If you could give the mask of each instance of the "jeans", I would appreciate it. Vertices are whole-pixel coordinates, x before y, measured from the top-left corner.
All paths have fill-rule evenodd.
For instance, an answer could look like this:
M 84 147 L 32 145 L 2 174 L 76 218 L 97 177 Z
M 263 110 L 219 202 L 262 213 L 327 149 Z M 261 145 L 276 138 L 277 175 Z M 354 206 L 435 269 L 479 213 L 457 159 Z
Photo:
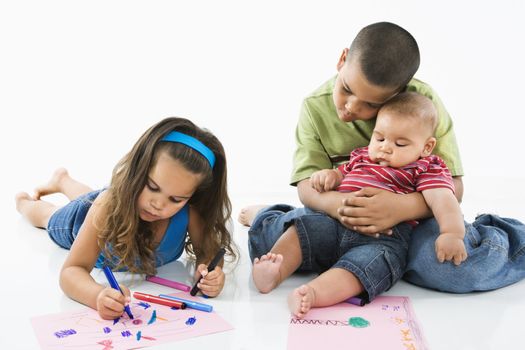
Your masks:
M 434 218 L 421 220 L 410 234 L 407 262 L 403 279 L 410 283 L 426 288 L 455 293 L 464 293 L 497 289 L 517 282 L 525 278 L 525 224 L 515 219 L 500 217 L 496 215 L 486 214 L 477 217 L 473 223 L 465 223 L 466 231 L 465 242 L 468 258 L 458 266 L 450 262 L 439 263 L 435 251 L 435 241 L 439 234 L 439 226 Z M 305 213 L 311 215 L 308 220 L 300 219 L 300 225 L 296 225 L 300 237 L 316 237 L 314 233 L 318 223 L 326 222 L 327 215 L 304 208 L 269 219 L 270 210 L 289 211 L 291 207 L 284 205 L 278 205 L 259 211 L 250 229 L 249 244 L 250 257 L 252 259 L 268 252 L 285 229 Z M 322 262 L 322 258 L 317 258 L 309 263 L 303 263 L 301 269 L 318 270 L 317 263 Z M 302 244 L 302 253 L 305 258 L 305 249 Z M 323 235 L 325 231 L 319 231 L 317 236 Z M 331 219 L 335 226 L 339 221 Z M 300 234 L 302 232 L 312 232 L 308 235 Z M 396 274 L 394 267 L 392 275 Z
M 409 248 L 408 263 L 404 279 L 409 282 L 423 287 L 447 292 L 460 293 L 466 293 L 474 291 L 485 291 L 500 288 L 522 280 L 525 276 L 525 225 L 519 221 L 511 218 L 503 218 L 495 215 L 485 214 L 477 217 L 472 224 L 465 223 L 466 230 L 465 242 L 468 258 L 458 266 L 449 262 L 439 263 L 436 258 L 434 243 L 439 234 L 439 227 L 435 219 L 422 220 L 413 232 Z
M 409 224 L 403 223 L 394 227 L 392 236 L 383 236 L 378 238 L 362 235 L 341 225 L 338 221 L 322 213 L 306 208 L 296 208 L 286 205 L 276 205 L 263 209 L 257 216 L 250 227 L 248 240 L 250 256 L 252 260 L 270 251 L 274 245 L 289 226 L 294 225 L 299 239 L 302 256 L 302 263 L 298 270 L 322 273 L 331 268 L 339 268 L 349 271 L 357 277 L 367 292 L 362 296 L 370 301 L 378 295 L 387 290 L 400 279 L 405 270 L 408 251 L 408 245 L 412 228 Z

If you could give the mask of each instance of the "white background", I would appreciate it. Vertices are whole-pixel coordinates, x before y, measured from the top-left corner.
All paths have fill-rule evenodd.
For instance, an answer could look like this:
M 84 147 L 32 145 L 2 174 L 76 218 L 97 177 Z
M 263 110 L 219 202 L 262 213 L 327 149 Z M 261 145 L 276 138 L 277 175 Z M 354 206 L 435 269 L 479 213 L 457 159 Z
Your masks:
M 452 115 L 466 173 L 464 211 L 468 221 L 478 212 L 491 211 L 525 220 L 522 202 L 525 164 L 523 160 L 525 52 L 523 41 L 525 5 L 520 1 L 395 1 L 180 1 L 17 1 L 0 1 L 0 144 L 2 183 L 0 195 L 5 241 L 0 259 L 6 278 L 2 285 L 2 297 L 12 299 L 46 286 L 45 296 L 56 302 L 37 309 L 10 309 L 23 323 L 21 332 L 29 337 L 0 337 L 11 348 L 37 346 L 27 319 L 35 315 L 73 309 L 79 305 L 60 295 L 56 280 L 64 255 L 40 231 L 31 229 L 15 210 L 13 197 L 19 190 L 29 191 L 46 180 L 55 168 L 65 165 L 73 176 L 96 188 L 107 184 L 113 167 L 147 128 L 166 116 L 184 116 L 215 133 L 225 145 L 229 164 L 229 185 L 235 215 L 245 204 L 280 201 L 296 204 L 295 189 L 288 185 L 294 141 L 294 130 L 302 99 L 332 75 L 340 53 L 364 25 L 379 21 L 393 21 L 410 31 L 419 43 L 422 61 L 417 77 L 433 86 Z M 440 319 L 428 318 L 425 328 L 432 349 L 452 349 L 439 335 Z M 280 342 L 251 345 L 236 333 L 225 348 L 253 348 L 264 345 L 279 347 Z M 433 314 L 432 306 L 416 300 L 416 313 Z M 424 295 L 420 289 L 402 283 L 399 293 Z M 480 335 L 473 329 L 456 348 L 470 349 L 469 340 Z M 475 348 L 499 348 L 500 342 L 481 341 Z M 427 291 L 443 302 L 438 308 L 456 297 Z M 241 276 L 251 297 L 259 298 L 246 276 Z M 500 318 L 507 329 L 513 324 L 513 314 Z M 509 293 L 525 286 L 519 284 L 493 293 Z M 499 339 L 512 347 L 517 338 L 505 336 Z M 26 282 L 13 286 L 15 276 L 26 277 Z M 245 294 L 235 289 L 223 299 Z M 41 274 L 48 279 L 33 279 L 31 273 Z M 4 318 L 0 323 L 8 328 L 14 326 Z M 494 300 L 488 293 L 479 302 Z M 518 302 L 509 298 L 509 309 Z M 249 265 L 243 265 L 249 275 Z

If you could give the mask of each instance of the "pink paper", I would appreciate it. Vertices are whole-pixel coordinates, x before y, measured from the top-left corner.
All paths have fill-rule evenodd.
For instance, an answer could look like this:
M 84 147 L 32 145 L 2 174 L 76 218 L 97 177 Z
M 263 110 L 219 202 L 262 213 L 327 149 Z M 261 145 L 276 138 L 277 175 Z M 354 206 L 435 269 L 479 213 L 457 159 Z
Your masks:
M 400 350 L 424 350 L 428 349 L 422 332 L 408 297 L 379 296 L 371 303 L 362 307 L 346 303 L 342 303 L 329 307 L 311 309 L 303 320 L 291 318 L 288 335 L 288 349 L 299 349 L 303 350 L 312 349 L 346 349 L 373 350 L 377 349 Z
M 90 308 L 84 307 L 78 311 L 34 317 L 31 321 L 37 337 L 42 349 L 63 349 L 67 348 L 108 350 L 113 349 L 128 349 L 152 346 L 160 344 L 234 329 L 231 325 L 214 312 L 209 313 L 187 308 L 183 310 L 173 310 L 169 307 L 152 303 L 148 303 L 133 299 L 130 305 L 135 320 L 130 320 L 125 313 L 116 324 L 111 320 L 102 320 L 96 311 Z M 203 302 L 201 298 L 194 298 L 185 293 L 175 293 L 174 295 L 185 299 Z

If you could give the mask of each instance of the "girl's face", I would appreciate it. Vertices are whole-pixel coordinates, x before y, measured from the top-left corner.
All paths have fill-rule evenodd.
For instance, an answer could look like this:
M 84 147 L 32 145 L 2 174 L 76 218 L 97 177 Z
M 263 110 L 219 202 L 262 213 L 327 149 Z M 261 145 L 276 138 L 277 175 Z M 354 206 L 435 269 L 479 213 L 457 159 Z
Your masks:
M 159 220 L 168 219 L 178 212 L 187 202 L 196 190 L 202 180 L 202 176 L 188 171 L 180 162 L 170 157 L 166 152 L 162 152 L 159 156 L 156 164 L 150 170 L 146 185 L 138 197 L 138 203 L 139 215 L 141 219 L 147 222 L 154 222 Z

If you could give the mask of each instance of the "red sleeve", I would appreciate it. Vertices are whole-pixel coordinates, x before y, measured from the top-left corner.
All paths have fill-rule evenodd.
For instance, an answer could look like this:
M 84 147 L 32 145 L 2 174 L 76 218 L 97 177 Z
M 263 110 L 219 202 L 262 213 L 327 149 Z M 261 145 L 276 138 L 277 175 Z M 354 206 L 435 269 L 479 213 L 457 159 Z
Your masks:
M 430 189 L 437 188 L 449 188 L 454 194 L 455 190 L 452 177 L 450 172 L 444 161 L 440 157 L 433 155 L 419 160 L 421 164 L 419 168 L 420 172 L 416 175 L 415 184 L 416 190 L 419 192 Z
M 350 155 L 349 162 L 342 164 L 337 168 L 343 175 L 344 176 L 348 174 L 354 168 L 355 164 L 363 158 L 368 156 L 368 147 L 361 147 L 363 148 L 358 148 L 353 150 Z

